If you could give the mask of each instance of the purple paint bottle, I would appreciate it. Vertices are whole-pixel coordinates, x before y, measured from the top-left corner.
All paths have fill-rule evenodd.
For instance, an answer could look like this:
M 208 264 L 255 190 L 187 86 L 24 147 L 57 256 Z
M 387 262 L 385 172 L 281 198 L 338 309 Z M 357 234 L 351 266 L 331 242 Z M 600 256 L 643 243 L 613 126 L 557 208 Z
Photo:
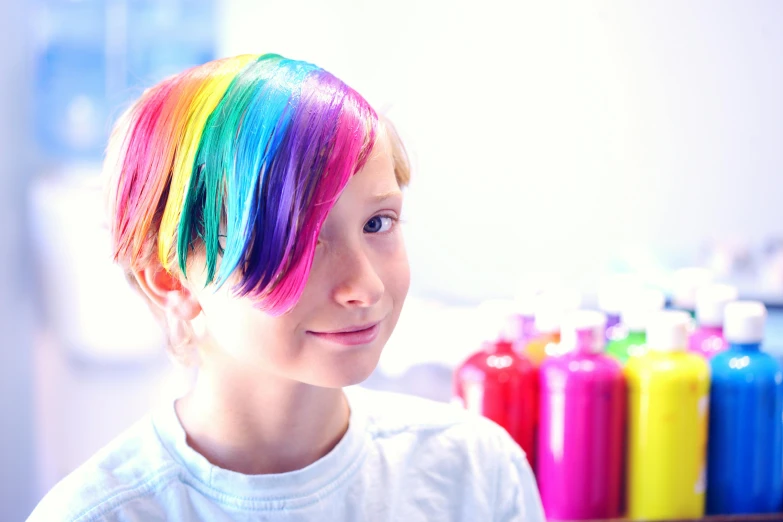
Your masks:
M 535 325 L 536 310 L 542 293 L 563 287 L 564 283 L 561 276 L 553 272 L 533 272 L 518 281 L 515 291 L 513 322 L 515 343 L 517 351 L 524 349 L 528 342 L 534 339 L 538 334 Z

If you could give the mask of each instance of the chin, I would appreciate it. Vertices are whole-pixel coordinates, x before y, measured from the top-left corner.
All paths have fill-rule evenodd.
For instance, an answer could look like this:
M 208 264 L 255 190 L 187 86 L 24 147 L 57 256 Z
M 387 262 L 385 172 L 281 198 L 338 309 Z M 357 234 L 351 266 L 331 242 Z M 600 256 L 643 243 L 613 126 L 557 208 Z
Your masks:
M 357 369 L 353 372 L 348 375 L 343 375 L 341 381 L 342 381 L 340 386 L 343 387 L 359 384 L 363 382 L 368 379 L 373 372 L 377 366 L 377 360 L 376 363 L 366 368 Z
M 322 360 L 315 366 L 316 370 L 306 382 L 313 385 L 331 388 L 340 388 L 358 384 L 364 381 L 370 376 L 377 366 L 383 345 L 378 348 L 369 347 L 358 350 L 353 353 L 348 352 L 329 357 L 328 360 Z

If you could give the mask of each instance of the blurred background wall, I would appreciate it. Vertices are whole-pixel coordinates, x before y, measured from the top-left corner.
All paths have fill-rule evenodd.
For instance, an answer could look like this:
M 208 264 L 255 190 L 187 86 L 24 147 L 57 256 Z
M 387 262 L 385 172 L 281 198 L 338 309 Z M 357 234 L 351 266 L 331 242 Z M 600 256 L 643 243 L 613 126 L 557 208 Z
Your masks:
M 26 196 L 34 170 L 31 163 L 30 144 L 30 64 L 27 45 L 25 1 L 11 0 L 1 7 L 0 29 L 4 42 L 0 56 L 0 162 L 0 304 L 0 331 L 4 332 L 0 358 L 0 414 L 3 418 L 0 433 L 0 514 L 3 520 L 24 520 L 40 494 L 35 485 L 36 456 L 35 449 L 33 359 L 33 302 L 37 295 L 33 279 L 30 233 L 27 215 Z
M 501 0 L 436 2 L 400 1 L 384 5 L 340 1 L 299 3 L 303 18 L 285 3 L 267 5 L 249 1 L 228 2 L 222 24 L 221 53 L 232 54 L 245 49 L 279 49 L 281 53 L 307 57 L 345 78 L 398 123 L 415 158 L 417 171 L 407 203 L 415 289 L 460 298 L 502 294 L 523 271 L 550 269 L 576 276 L 645 262 L 665 267 L 693 263 L 712 242 L 739 242 L 754 250 L 783 231 L 777 184 L 783 149 L 778 146 L 783 136 L 783 68 L 781 64 L 783 5 L 775 2 L 506 2 Z M 267 20 L 288 21 L 257 30 Z
M 543 270 L 558 272 L 591 299 L 600 275 L 624 271 L 641 272 L 665 288 L 672 270 L 687 265 L 708 265 L 750 297 L 762 297 L 770 306 L 783 303 L 783 272 L 779 257 L 783 228 L 780 171 L 783 161 L 783 4 L 775 1 L 521 2 L 416 2 L 196 0 L 10 0 L 3 3 L 0 27 L 9 42 L 0 53 L 0 162 L 2 166 L 0 320 L 7 333 L 0 362 L 0 407 L 6 421 L 0 440 L 0 503 L 3 520 L 20 520 L 55 482 L 138 418 L 163 393 L 174 393 L 183 382 L 166 359 L 157 326 L 108 261 L 97 179 L 103 147 L 112 121 L 143 88 L 184 67 L 229 54 L 273 52 L 314 62 L 349 83 L 396 123 L 413 159 L 414 179 L 406 197 L 405 230 L 414 275 L 411 295 L 398 330 L 386 350 L 375 384 L 445 398 L 432 390 L 432 372 L 395 385 L 391 377 L 433 361 L 441 363 L 439 377 L 447 383 L 449 366 L 473 348 L 480 335 L 470 330 L 474 307 L 487 298 L 512 297 L 520 278 Z M 771 345 L 783 347 L 783 325 L 772 321 Z

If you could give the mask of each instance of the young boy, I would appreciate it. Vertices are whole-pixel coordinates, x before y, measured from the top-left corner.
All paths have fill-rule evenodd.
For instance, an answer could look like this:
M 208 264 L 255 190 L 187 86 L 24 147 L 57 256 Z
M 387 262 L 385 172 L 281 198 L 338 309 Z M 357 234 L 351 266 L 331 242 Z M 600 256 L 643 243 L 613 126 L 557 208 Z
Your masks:
M 409 267 L 398 222 L 409 168 L 402 144 L 389 123 L 381 120 L 362 97 L 328 72 L 307 63 L 265 55 L 233 57 L 205 64 L 168 79 L 145 92 L 117 123 L 107 150 L 108 208 L 116 258 L 166 327 L 174 355 L 199 367 L 195 384 L 185 396 L 154 411 L 57 485 L 31 514 L 31 521 L 269 520 L 274 521 L 436 521 L 544 521 L 536 485 L 525 455 L 500 426 L 456 408 L 416 398 L 347 387 L 364 381 L 373 370 L 399 316 L 409 285 Z

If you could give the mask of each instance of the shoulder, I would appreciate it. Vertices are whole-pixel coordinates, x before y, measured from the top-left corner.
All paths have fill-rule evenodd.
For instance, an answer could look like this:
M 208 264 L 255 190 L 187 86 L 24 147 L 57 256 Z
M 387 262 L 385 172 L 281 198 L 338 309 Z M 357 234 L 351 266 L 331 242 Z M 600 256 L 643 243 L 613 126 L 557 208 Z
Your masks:
M 98 520 L 123 503 L 140 499 L 162 488 L 178 476 L 179 467 L 159 442 L 151 417 L 147 416 L 111 442 L 78 468 L 63 479 L 42 499 L 29 518 L 28 522 L 58 521 L 81 522 Z
M 493 512 L 492 519 L 506 521 L 519 520 L 543 522 L 544 517 L 534 475 L 524 451 L 502 427 L 490 420 L 453 404 L 446 404 L 412 396 L 378 391 L 361 390 L 354 396 L 348 395 L 352 405 L 358 402 L 366 413 L 368 433 L 384 465 L 381 469 L 399 469 L 404 476 L 406 485 L 424 491 L 432 491 L 434 487 L 453 487 L 459 493 L 448 497 L 467 509 L 471 506 L 485 506 L 486 510 L 476 508 L 476 512 Z
M 409 395 L 355 388 L 348 391 L 351 404 L 359 403 L 367 419 L 367 428 L 373 438 L 382 440 L 406 435 L 422 441 L 436 440 L 438 444 L 445 445 L 453 450 L 469 451 L 474 455 L 502 459 L 512 458 L 526 460 L 524 452 L 508 434 L 504 429 L 492 421 L 454 404 L 447 404 Z

